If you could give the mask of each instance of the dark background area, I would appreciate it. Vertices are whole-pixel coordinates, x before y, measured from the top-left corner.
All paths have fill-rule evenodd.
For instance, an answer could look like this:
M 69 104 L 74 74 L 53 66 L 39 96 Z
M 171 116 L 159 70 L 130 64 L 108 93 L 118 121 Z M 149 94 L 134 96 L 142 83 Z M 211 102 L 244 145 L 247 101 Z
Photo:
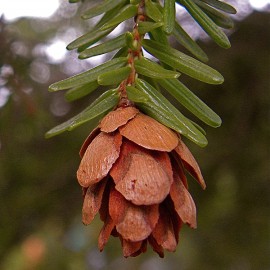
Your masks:
M 81 209 L 82 203 L 81 190 L 76 179 L 76 171 L 80 161 L 78 153 L 80 146 L 91 129 L 87 124 L 79 128 L 48 140 L 44 139 L 44 132 L 83 109 L 94 97 L 68 104 L 64 99 L 63 93 L 48 93 L 47 89 L 49 84 L 73 74 L 79 70 L 92 65 L 90 61 L 84 66 L 79 66 L 72 53 L 68 53 L 64 62 L 50 62 L 41 47 L 56 35 L 61 36 L 65 28 L 76 26 L 81 23 L 77 15 L 68 20 L 64 15 L 64 7 L 51 20 L 21 19 L 12 23 L 6 23 L 2 17 L 0 24 L 0 169 L 0 269 L 6 270 L 37 269 L 127 269 L 132 270 L 199 269 L 266 270 L 270 268 L 270 129 L 270 14 L 265 12 L 254 12 L 244 19 L 236 22 L 235 31 L 229 35 L 233 47 L 225 51 L 209 41 L 199 42 L 210 58 L 209 64 L 221 72 L 226 79 L 222 86 L 210 86 L 183 78 L 186 84 L 221 116 L 224 125 L 217 129 L 206 128 L 209 145 L 203 149 L 187 142 L 199 163 L 208 187 L 204 192 L 190 177 L 190 191 L 194 198 L 198 211 L 198 227 L 195 231 L 185 226 L 181 232 L 179 246 L 174 254 L 165 253 L 165 259 L 161 259 L 149 249 L 147 253 L 135 258 L 123 259 L 118 239 L 111 238 L 103 253 L 97 250 L 97 239 L 101 224 L 97 217 L 91 226 L 84 227 L 81 222 Z

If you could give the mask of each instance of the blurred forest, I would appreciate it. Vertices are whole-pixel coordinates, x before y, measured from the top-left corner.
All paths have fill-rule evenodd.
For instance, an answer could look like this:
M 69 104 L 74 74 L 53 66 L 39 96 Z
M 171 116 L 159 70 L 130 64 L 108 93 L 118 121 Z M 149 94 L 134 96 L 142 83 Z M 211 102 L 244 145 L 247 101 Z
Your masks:
M 0 270 L 59 269 L 75 270 L 80 269 L 90 270 L 117 269 L 141 270 L 152 269 L 159 270 L 226 269 L 237 270 L 270 269 L 270 108 L 270 13 L 254 11 L 242 20 L 237 20 L 234 32 L 229 35 L 233 47 L 227 51 L 206 40 L 199 42 L 210 58 L 209 64 L 221 72 L 225 78 L 225 83 L 220 86 L 210 86 L 182 78 L 194 91 L 222 117 L 223 123 L 222 127 L 217 129 L 206 128 L 209 144 L 204 150 L 187 142 L 199 163 L 208 186 L 205 192 L 190 178 L 190 190 L 198 208 L 198 228 L 194 231 L 186 226 L 181 230 L 179 247 L 174 254 L 165 253 L 165 259 L 161 259 L 149 248 L 147 253 L 135 258 L 123 259 L 119 240 L 112 237 L 102 254 L 97 250 L 97 239 L 101 224 L 97 217 L 92 225 L 85 227 L 81 222 L 81 210 L 82 202 L 81 189 L 76 180 L 76 171 L 80 161 L 78 153 L 80 146 L 92 128 L 87 124 L 75 130 L 48 140 L 44 139 L 44 132 L 80 111 L 90 102 L 88 98 L 71 104 L 64 100 L 64 93 L 47 93 L 48 85 L 97 64 L 78 60 L 75 53 L 69 51 L 63 59 L 50 58 L 45 50 L 56 39 L 67 43 L 80 34 L 88 25 L 81 22 L 78 15 L 80 7 L 63 3 L 55 15 L 49 19 L 22 18 L 12 22 L 6 22 L 3 17 L 0 22 Z

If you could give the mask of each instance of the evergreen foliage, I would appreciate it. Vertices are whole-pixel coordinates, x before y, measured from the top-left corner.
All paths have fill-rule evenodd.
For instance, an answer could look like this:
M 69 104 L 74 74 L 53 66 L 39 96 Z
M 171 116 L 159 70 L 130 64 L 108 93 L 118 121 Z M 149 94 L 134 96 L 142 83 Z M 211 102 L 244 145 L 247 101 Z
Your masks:
M 107 92 L 102 95 L 80 114 L 47 132 L 46 137 L 57 135 L 66 130 L 70 130 L 88 121 L 101 119 L 105 113 L 116 108 L 132 102 L 143 112 L 176 131 L 202 147 L 208 145 L 203 128 L 185 116 L 165 98 L 159 90 L 160 87 L 166 91 L 188 110 L 204 123 L 213 127 L 217 127 L 221 125 L 220 117 L 180 81 L 179 77 L 181 73 L 208 84 L 221 84 L 224 80 L 220 73 L 204 63 L 208 60 L 207 56 L 197 43 L 193 40 L 176 19 L 177 6 L 183 7 L 212 39 L 220 46 L 224 48 L 230 48 L 230 43 L 226 35 L 221 28 L 230 28 L 234 25 L 230 15 L 236 13 L 235 9 L 227 3 L 217 0 L 166 0 L 162 1 L 147 0 L 143 1 L 129 0 L 106 0 L 96 4 L 90 3 L 90 8 L 83 12 L 82 19 L 87 20 L 97 16 L 102 15 L 98 22 L 93 26 L 91 30 L 73 41 L 67 47 L 68 51 L 77 49 L 79 59 L 84 59 L 114 51 L 117 51 L 111 60 L 89 70 L 53 84 L 49 87 L 50 91 L 68 90 L 66 94 L 67 100 L 72 101 L 86 96 L 102 86 L 108 87 Z M 117 26 L 134 17 L 134 22 L 128 31 L 113 38 L 104 40 Z M 172 47 L 169 41 L 170 36 L 174 36 L 177 41 L 190 52 L 190 56 Z M 157 62 L 144 56 L 143 50 L 147 51 Z M 70 0 L 71 4 L 79 1 Z M 97 41 L 102 43 L 96 45 Z

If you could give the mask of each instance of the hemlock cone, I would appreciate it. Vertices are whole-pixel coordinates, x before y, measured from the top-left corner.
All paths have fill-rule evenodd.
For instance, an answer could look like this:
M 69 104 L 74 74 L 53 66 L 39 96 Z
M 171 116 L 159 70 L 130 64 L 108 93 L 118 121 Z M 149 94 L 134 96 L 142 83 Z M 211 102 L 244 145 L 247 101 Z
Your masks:
M 163 258 L 164 250 L 175 251 L 179 238 L 179 233 L 182 223 L 187 223 L 191 228 L 196 228 L 196 208 L 193 200 L 188 191 L 187 180 L 185 174 L 186 170 L 195 177 L 202 187 L 205 188 L 205 184 L 197 163 L 187 147 L 176 133 L 150 117 L 143 114 L 134 107 L 120 107 L 103 118 L 98 127 L 91 133 L 82 146 L 80 153 L 82 159 L 77 174 L 78 180 L 84 191 L 84 200 L 82 214 L 83 224 L 89 224 L 98 212 L 104 224 L 99 236 L 98 244 L 101 251 L 111 235 L 119 237 L 121 241 L 124 257 L 135 256 L 146 251 L 147 243 Z

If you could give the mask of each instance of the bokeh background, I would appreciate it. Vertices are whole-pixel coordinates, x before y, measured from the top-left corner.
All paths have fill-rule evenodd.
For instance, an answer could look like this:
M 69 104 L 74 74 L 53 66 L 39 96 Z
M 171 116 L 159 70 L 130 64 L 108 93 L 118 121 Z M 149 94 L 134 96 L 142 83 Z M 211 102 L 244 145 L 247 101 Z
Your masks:
M 210 58 L 209 64 L 221 72 L 226 79 L 222 86 L 211 86 L 181 77 L 189 87 L 223 118 L 223 126 L 217 129 L 206 128 L 209 144 L 204 150 L 187 142 L 199 163 L 207 183 L 207 188 L 204 192 L 190 177 L 190 189 L 198 208 L 198 229 L 193 230 L 185 226 L 181 232 L 179 245 L 176 253 L 167 253 L 162 260 L 149 248 L 147 253 L 135 258 L 123 259 L 118 239 L 111 238 L 103 253 L 97 250 L 97 239 L 101 224 L 97 217 L 91 226 L 84 227 L 81 222 L 81 209 L 82 203 L 81 190 L 76 179 L 76 171 L 80 161 L 78 154 L 80 146 L 91 129 L 87 124 L 79 128 L 48 140 L 44 139 L 44 132 L 80 111 L 96 97 L 92 96 L 71 104 L 64 100 L 64 93 L 47 93 L 48 85 L 104 61 L 103 57 L 79 62 L 75 52 L 65 52 L 65 45 L 90 27 L 92 22 L 83 23 L 78 17 L 83 6 L 62 1 L 51 17 L 20 17 L 21 8 L 15 5 L 26 1 L 14 1 L 13 9 L 18 13 L 16 18 L 10 17 L 1 0 L 0 11 L 3 15 L 0 20 L 0 269 L 6 270 L 51 269 L 84 270 L 123 269 L 188 270 L 197 269 L 266 270 L 270 268 L 270 12 L 269 4 L 256 10 L 248 1 L 229 1 L 235 4 L 240 13 L 235 17 L 235 29 L 229 32 L 232 48 L 228 50 L 220 48 L 207 39 L 190 20 L 186 15 L 180 18 L 194 37 L 201 37 L 199 42 Z

